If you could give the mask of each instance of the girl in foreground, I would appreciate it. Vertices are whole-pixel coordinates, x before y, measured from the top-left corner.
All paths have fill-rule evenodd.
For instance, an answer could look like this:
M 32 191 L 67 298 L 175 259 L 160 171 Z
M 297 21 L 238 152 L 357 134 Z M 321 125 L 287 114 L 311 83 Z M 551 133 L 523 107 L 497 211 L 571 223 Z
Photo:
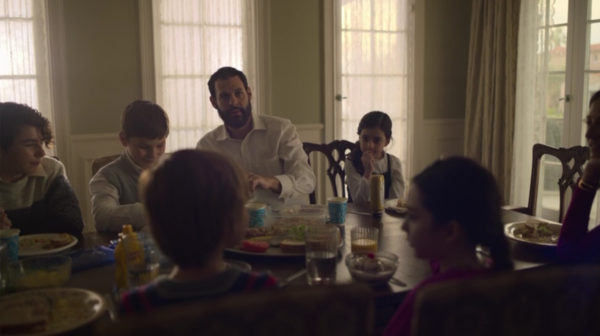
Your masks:
M 513 265 L 509 255 L 508 245 L 503 233 L 500 211 L 501 202 L 496 183 L 491 173 L 470 159 L 459 157 L 453 157 L 439 160 L 414 177 L 407 198 L 408 215 L 402 227 L 407 234 L 408 241 L 413 248 L 417 257 L 429 260 L 432 267 L 432 275 L 414 288 L 406 297 L 386 328 L 385 335 L 409 335 L 415 297 L 421 288 L 430 284 L 455 279 L 474 277 L 491 271 L 512 269 Z M 476 252 L 477 245 L 489 250 L 491 261 L 481 262 Z
M 378 111 L 372 111 L 363 116 L 359 123 L 357 134 L 359 135 L 359 139 L 349 156 L 345 161 L 346 175 L 346 180 L 350 197 L 355 202 L 368 202 L 370 199 L 370 179 L 372 174 L 384 174 L 385 198 L 404 198 L 404 184 L 400 160 L 395 156 L 385 152 L 384 149 L 390 142 L 392 134 L 392 122 L 389 116 L 385 113 Z

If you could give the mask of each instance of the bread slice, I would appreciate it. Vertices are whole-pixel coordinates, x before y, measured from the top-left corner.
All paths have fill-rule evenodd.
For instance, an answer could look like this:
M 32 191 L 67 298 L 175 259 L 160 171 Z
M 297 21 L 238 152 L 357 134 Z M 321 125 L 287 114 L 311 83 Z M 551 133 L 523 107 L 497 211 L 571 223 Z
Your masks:
M 295 240 L 291 239 L 285 239 L 281 241 L 280 245 L 280 249 L 285 253 L 304 253 L 306 244 L 304 241 Z

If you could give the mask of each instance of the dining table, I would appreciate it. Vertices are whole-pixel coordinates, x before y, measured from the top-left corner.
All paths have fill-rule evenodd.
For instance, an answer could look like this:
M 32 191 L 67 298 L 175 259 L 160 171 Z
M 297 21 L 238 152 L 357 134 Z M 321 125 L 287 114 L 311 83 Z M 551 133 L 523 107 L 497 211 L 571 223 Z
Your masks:
M 416 257 L 402 228 L 405 216 L 389 210 L 377 215 L 373 215 L 368 204 L 348 203 L 344 227 L 344 244 L 339 248 L 336 267 L 336 283 L 342 284 L 354 281 L 345 264 L 344 259 L 350 252 L 350 231 L 356 227 L 375 227 L 379 229 L 378 250 L 392 253 L 398 256 L 398 266 L 392 280 L 384 284 L 373 287 L 375 310 L 375 330 L 381 331 L 395 311 L 405 295 L 432 272 L 428 262 Z M 308 286 L 306 275 L 301 272 L 306 269 L 304 256 L 261 255 L 242 253 L 238 251 L 225 251 L 224 259 L 247 262 L 255 272 L 269 272 L 287 286 Z M 101 294 L 108 298 L 114 297 L 115 264 L 110 264 L 73 273 L 65 286 L 88 289 Z M 555 248 L 523 244 L 510 240 L 510 247 L 516 271 L 533 267 L 538 267 L 552 263 L 556 260 Z M 117 238 L 117 234 L 92 232 L 84 234 L 74 249 L 85 249 L 109 245 L 111 241 Z M 502 209 L 503 223 L 522 222 L 532 217 L 512 210 Z M 396 204 L 392 201 L 387 201 L 386 207 Z

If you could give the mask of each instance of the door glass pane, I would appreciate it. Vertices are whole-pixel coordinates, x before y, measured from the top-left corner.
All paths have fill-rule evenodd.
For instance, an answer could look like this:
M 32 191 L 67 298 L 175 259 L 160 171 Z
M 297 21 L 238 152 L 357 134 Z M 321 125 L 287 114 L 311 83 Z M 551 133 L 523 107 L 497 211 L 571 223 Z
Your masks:
M 600 23 L 591 23 L 589 27 L 588 64 L 588 70 L 600 70 Z
M 541 191 L 540 197 L 542 201 L 542 208 L 546 211 L 550 210 L 550 214 L 556 213 L 556 216 L 550 216 L 546 217 L 556 220 L 558 219 L 559 201 L 559 194 L 558 181 L 562 173 L 562 169 L 560 161 L 556 158 L 549 156 L 544 156 L 542 159 L 542 166 L 540 180 L 542 182 Z
M 595 20 L 600 19 L 600 0 L 591 0 L 591 12 L 589 16 L 591 20 Z
M 564 24 L 568 22 L 568 12 L 569 0 L 550 0 L 550 6 L 551 10 L 548 12 L 549 24 L 551 25 L 560 24 Z
M 566 53 L 567 31 L 567 26 L 560 26 L 562 27 L 550 28 L 548 31 L 548 71 L 565 71 L 566 65 Z

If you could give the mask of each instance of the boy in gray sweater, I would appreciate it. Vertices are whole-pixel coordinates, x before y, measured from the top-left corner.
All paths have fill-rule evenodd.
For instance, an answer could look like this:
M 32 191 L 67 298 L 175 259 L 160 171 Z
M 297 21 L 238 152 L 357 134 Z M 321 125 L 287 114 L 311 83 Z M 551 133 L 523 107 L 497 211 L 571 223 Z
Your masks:
M 120 232 L 123 224 L 131 224 L 135 230 L 140 230 L 145 226 L 146 220 L 144 211 L 138 195 L 138 180 L 142 171 L 155 165 L 165 151 L 166 141 L 169 131 L 169 123 L 168 116 L 160 106 L 149 101 L 137 100 L 128 105 L 122 115 L 119 137 L 124 149 L 120 157 L 100 169 L 90 181 L 92 211 L 97 232 Z

